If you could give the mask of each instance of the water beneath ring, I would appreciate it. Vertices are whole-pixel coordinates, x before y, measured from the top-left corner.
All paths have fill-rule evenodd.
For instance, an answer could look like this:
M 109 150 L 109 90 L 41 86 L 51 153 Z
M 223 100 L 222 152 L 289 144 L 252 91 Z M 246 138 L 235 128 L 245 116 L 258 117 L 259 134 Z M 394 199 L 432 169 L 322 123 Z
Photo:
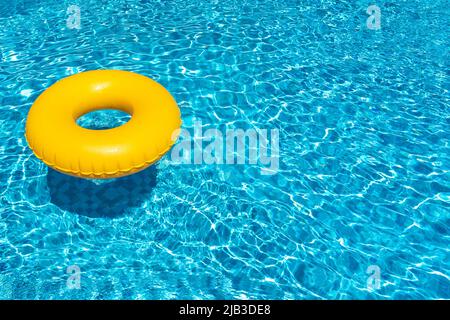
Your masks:
M 76 122 L 80 126 L 87 129 L 96 130 L 102 130 L 115 128 L 120 126 L 128 122 L 131 118 L 131 116 L 125 112 L 119 110 L 107 109 L 103 109 L 90 112 L 79 117 Z

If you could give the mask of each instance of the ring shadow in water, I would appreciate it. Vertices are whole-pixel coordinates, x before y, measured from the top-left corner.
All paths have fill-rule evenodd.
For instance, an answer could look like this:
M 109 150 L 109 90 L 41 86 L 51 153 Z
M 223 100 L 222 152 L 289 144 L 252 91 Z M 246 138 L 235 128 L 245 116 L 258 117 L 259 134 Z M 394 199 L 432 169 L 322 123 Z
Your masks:
M 50 168 L 48 169 L 47 180 L 51 198 L 51 202 L 63 210 L 93 218 L 105 217 L 114 218 L 124 214 L 129 209 L 140 206 L 144 201 L 150 197 L 152 191 L 156 184 L 157 171 L 154 165 L 142 171 L 125 177 L 108 180 L 99 180 L 95 181 L 88 179 L 79 178 L 63 174 Z

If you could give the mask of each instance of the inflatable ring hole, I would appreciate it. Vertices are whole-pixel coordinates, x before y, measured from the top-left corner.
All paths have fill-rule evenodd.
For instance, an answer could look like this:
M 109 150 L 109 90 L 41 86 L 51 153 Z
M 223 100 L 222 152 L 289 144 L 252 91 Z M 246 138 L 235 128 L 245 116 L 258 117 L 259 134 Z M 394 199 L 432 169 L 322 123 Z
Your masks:
M 80 117 L 76 120 L 77 125 L 83 128 L 93 130 L 103 130 L 115 128 L 120 126 L 126 123 L 131 119 L 131 115 L 123 111 L 115 109 L 102 109 L 100 110 L 92 111 L 85 114 Z

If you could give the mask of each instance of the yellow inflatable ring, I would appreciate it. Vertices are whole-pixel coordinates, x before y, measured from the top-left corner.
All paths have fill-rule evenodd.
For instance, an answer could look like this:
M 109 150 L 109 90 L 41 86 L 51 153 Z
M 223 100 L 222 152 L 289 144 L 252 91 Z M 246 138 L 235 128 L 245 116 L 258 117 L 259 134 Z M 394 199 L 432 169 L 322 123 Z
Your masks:
M 99 70 L 79 73 L 60 80 L 48 88 L 39 96 L 30 109 L 26 124 L 26 138 L 35 155 L 49 166 L 63 173 L 86 178 L 112 178 L 132 174 L 149 166 L 161 158 L 171 147 L 177 139 L 181 122 L 179 109 L 174 99 L 166 89 L 154 81 L 144 76 L 131 72 L 115 70 Z M 104 130 L 94 130 L 83 128 L 76 123 L 77 119 L 87 113 L 101 109 L 114 109 L 126 112 L 131 115 L 131 119 L 121 126 Z

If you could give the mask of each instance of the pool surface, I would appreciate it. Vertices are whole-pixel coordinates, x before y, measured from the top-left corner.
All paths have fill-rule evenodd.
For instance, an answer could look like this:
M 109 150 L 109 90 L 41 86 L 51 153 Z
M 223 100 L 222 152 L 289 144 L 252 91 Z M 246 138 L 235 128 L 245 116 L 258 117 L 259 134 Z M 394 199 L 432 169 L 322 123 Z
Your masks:
M 446 0 L 381 1 L 299 0 L 169 0 L 165 1 L 101 0 L 0 0 L 0 299 L 450 299 L 450 58 L 450 8 Z M 121 69 L 141 73 L 163 84 L 179 103 L 185 130 L 192 130 L 196 124 L 223 132 L 228 128 L 279 130 L 279 168 L 271 174 L 262 174 L 262 164 L 175 164 L 169 154 L 147 170 L 125 178 L 98 182 L 70 177 L 49 169 L 33 155 L 24 138 L 25 118 L 35 98 L 54 82 L 71 74 L 93 69 Z M 382 16 L 378 27 L 367 22 L 369 5 L 378 5 Z M 88 126 L 106 126 L 107 115 L 85 120 Z M 70 6 L 80 9 L 79 25 L 72 24 Z M 72 270 L 80 270 L 79 287 L 73 285 Z

